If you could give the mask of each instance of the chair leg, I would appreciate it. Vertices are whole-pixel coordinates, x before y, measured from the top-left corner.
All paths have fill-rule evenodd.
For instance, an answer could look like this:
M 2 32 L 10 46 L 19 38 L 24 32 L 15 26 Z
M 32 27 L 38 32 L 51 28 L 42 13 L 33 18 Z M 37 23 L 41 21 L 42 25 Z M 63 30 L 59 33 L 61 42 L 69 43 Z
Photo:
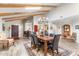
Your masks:
M 36 49 L 36 46 L 33 44 L 31 44 L 32 48 L 35 49 Z
M 39 46 L 35 46 L 37 47 L 37 53 L 40 49 L 40 47 Z
M 40 50 L 38 47 L 37 52 Z
M 56 52 L 57 50 L 57 55 L 59 53 L 57 48 Z
M 54 50 L 52 48 L 52 54 L 54 57 Z

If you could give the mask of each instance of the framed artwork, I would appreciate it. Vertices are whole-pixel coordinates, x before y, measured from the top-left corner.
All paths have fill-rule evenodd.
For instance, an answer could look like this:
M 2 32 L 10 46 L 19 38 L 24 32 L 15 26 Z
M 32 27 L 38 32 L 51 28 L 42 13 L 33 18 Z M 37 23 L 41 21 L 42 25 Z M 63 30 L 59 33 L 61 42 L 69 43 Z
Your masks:
M 5 31 L 5 27 L 3 23 L 2 26 L 3 31 Z
M 79 29 L 79 25 L 77 25 L 76 24 L 75 29 Z

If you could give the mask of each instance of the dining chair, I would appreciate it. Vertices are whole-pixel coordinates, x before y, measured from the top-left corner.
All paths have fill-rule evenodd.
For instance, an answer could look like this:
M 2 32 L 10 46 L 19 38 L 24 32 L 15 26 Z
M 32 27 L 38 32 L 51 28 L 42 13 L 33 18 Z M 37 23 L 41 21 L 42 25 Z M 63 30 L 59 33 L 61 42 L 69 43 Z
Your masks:
M 32 34 L 36 35 L 36 32 L 32 32 Z
M 34 49 L 35 46 L 35 43 L 34 38 L 32 33 L 30 36 L 31 41 L 31 45 Z
M 45 32 L 45 35 L 48 36 L 48 32 Z
M 53 37 L 55 35 L 51 33 L 50 32 L 50 36 Z
M 58 53 L 58 45 L 60 37 L 60 35 L 58 34 L 56 35 L 55 35 L 53 40 L 52 43 L 48 45 L 48 49 L 51 49 L 54 56 L 54 51 L 56 50 L 57 55 Z
M 43 45 L 44 44 L 40 41 L 39 37 L 38 39 L 36 35 L 32 36 L 34 37 L 35 45 L 38 50 L 37 51 L 41 50 L 40 49 Z
M 38 52 L 42 46 L 42 44 L 35 34 L 31 34 L 31 44 L 35 46 L 35 49 L 36 47 Z
M 47 42 L 49 43 L 47 43 L 48 45 L 52 44 L 52 40 L 54 39 L 51 40 Z M 49 35 L 50 37 L 54 37 L 54 34 L 50 33 Z
M 45 30 L 44 33 L 44 35 L 48 36 L 48 31 Z

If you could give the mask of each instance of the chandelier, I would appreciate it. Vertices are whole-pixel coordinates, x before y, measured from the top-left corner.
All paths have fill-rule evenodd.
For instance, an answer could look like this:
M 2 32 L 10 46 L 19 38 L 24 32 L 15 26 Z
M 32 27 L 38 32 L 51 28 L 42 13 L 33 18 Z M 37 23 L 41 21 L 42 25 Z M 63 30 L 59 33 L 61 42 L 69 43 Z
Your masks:
M 44 23 L 48 23 L 48 21 L 49 23 L 48 18 L 44 17 L 41 17 L 38 22 L 39 24 Z

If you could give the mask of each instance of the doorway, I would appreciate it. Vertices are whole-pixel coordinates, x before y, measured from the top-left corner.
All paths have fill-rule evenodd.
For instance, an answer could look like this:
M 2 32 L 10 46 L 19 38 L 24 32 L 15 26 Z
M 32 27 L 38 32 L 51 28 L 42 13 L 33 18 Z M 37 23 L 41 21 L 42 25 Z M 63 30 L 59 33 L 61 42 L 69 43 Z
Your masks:
M 18 39 L 19 37 L 19 26 L 17 25 L 12 25 L 11 28 L 11 37 L 15 39 Z

